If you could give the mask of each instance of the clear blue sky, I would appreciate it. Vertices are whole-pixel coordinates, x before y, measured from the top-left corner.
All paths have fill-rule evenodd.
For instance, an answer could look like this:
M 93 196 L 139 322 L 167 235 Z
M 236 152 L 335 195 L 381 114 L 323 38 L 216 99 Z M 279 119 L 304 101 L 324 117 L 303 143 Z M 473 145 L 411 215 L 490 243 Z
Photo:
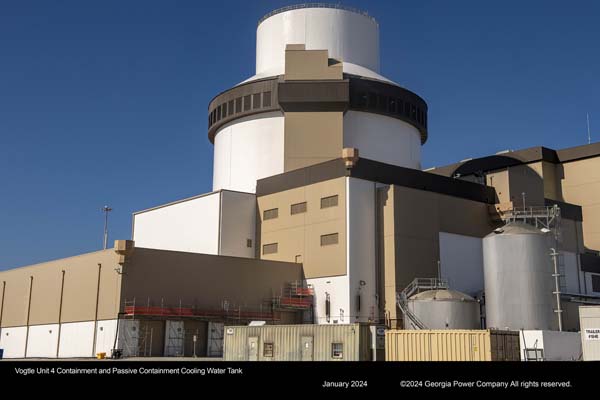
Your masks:
M 207 138 L 206 109 L 212 96 L 254 74 L 255 31 L 258 19 L 272 9 L 295 3 L 287 1 L 90 1 L 0 0 L 0 269 L 33 263 L 101 249 L 103 218 L 100 208 L 106 203 L 112 206 L 110 238 L 131 238 L 131 212 L 211 190 L 213 148 Z M 382 74 L 423 96 L 429 104 L 429 140 L 423 148 L 423 167 L 440 166 L 469 157 L 483 156 L 502 150 L 542 145 L 556 149 L 586 143 L 586 112 L 590 112 L 594 139 L 600 141 L 600 1 L 418 1 L 342 1 L 347 5 L 365 9 L 380 22 Z

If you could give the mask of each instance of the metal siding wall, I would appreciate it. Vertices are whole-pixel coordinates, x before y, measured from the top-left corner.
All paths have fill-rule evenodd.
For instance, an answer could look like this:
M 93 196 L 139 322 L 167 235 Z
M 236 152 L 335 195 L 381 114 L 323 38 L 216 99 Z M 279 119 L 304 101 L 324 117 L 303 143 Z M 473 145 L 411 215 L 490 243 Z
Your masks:
M 59 349 L 59 358 L 82 357 L 92 357 L 93 355 L 94 323 L 93 321 L 82 322 L 61 324 L 61 329 Z
M 25 355 L 25 347 L 27 332 L 27 327 L 23 326 L 19 327 L 1 328 L 0 347 L 4 349 L 4 358 L 23 358 Z
M 27 358 L 56 358 L 56 354 L 58 341 L 58 332 L 59 324 L 50 324 L 46 325 L 29 326 L 29 336 L 27 342 Z

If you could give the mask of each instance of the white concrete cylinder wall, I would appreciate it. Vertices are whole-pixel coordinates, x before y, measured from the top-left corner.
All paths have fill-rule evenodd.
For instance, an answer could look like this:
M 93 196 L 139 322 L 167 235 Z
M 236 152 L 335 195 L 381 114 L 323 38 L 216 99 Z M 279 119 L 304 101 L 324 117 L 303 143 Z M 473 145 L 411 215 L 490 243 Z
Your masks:
M 94 321 L 84 321 L 86 322 L 66 323 L 61 325 L 60 340 L 58 357 L 63 358 L 88 357 L 93 357 L 93 344 L 95 332 L 94 331 Z
M 57 352 L 59 324 L 49 324 L 47 325 L 38 325 L 29 327 L 29 334 L 27 342 L 27 352 L 26 356 L 29 358 L 56 358 Z
M 6 327 L 1 329 L 0 344 L 0 348 L 4 349 L 3 358 L 22 358 L 25 356 L 25 352 L 27 333 L 27 327 L 22 326 L 20 327 Z
M 220 129 L 215 136 L 214 147 L 213 190 L 227 189 L 245 192 L 255 193 L 257 180 L 284 172 L 284 118 L 281 112 L 270 112 L 247 117 L 236 120 Z
M 403 121 L 394 118 L 372 113 L 353 111 L 347 111 L 344 116 L 343 123 L 343 139 L 344 147 L 351 147 L 359 149 L 359 156 L 365 158 L 393 165 L 415 169 L 421 169 L 421 139 L 420 132 L 413 126 Z
M 346 10 L 327 8 L 305 8 L 278 13 L 261 22 L 257 29 L 256 62 L 256 71 L 257 75 L 271 76 L 283 74 L 285 62 L 285 48 L 287 44 L 305 44 L 307 50 L 329 50 L 329 57 L 364 67 L 375 72 L 379 72 L 379 30 L 377 22 L 370 17 Z

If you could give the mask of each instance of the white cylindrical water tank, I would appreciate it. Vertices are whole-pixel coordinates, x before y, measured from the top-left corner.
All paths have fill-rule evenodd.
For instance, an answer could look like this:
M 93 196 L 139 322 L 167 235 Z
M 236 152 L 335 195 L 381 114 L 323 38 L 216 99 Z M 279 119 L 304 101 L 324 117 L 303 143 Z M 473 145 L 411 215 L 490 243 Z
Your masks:
M 457 291 L 444 289 L 442 290 L 428 290 L 417 294 L 408 298 L 408 309 L 424 324 L 427 329 L 481 329 L 479 304 L 473 297 Z M 416 329 L 416 327 L 412 326 L 408 317 L 404 317 L 405 329 Z
M 508 329 L 555 330 L 557 325 L 553 310 L 555 306 L 553 294 L 553 268 L 550 253 L 550 245 L 551 237 L 533 226 L 522 223 L 511 223 L 486 236 L 483 240 L 484 272 L 486 323 L 488 328 Z
M 326 5 L 319 7 L 308 4 L 288 7 L 274 11 L 263 18 L 259 23 L 257 30 L 256 59 L 256 74 L 263 76 L 273 76 L 283 74 L 285 63 L 285 48 L 287 44 L 305 44 L 307 50 L 328 50 L 330 57 L 365 68 L 374 72 L 379 73 L 379 27 L 375 19 L 359 11 L 333 5 Z

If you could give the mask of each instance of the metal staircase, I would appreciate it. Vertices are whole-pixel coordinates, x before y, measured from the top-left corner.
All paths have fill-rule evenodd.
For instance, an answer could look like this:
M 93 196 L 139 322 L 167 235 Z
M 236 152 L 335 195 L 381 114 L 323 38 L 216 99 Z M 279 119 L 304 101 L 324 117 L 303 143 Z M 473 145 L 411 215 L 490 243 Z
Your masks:
M 409 320 L 404 323 L 410 322 L 413 327 L 418 330 L 427 329 L 427 326 L 408 308 L 408 299 L 415 294 L 428 290 L 448 289 L 448 283 L 446 279 L 428 278 L 416 278 L 401 292 L 396 294 L 397 305 L 402 312 L 404 316 Z

